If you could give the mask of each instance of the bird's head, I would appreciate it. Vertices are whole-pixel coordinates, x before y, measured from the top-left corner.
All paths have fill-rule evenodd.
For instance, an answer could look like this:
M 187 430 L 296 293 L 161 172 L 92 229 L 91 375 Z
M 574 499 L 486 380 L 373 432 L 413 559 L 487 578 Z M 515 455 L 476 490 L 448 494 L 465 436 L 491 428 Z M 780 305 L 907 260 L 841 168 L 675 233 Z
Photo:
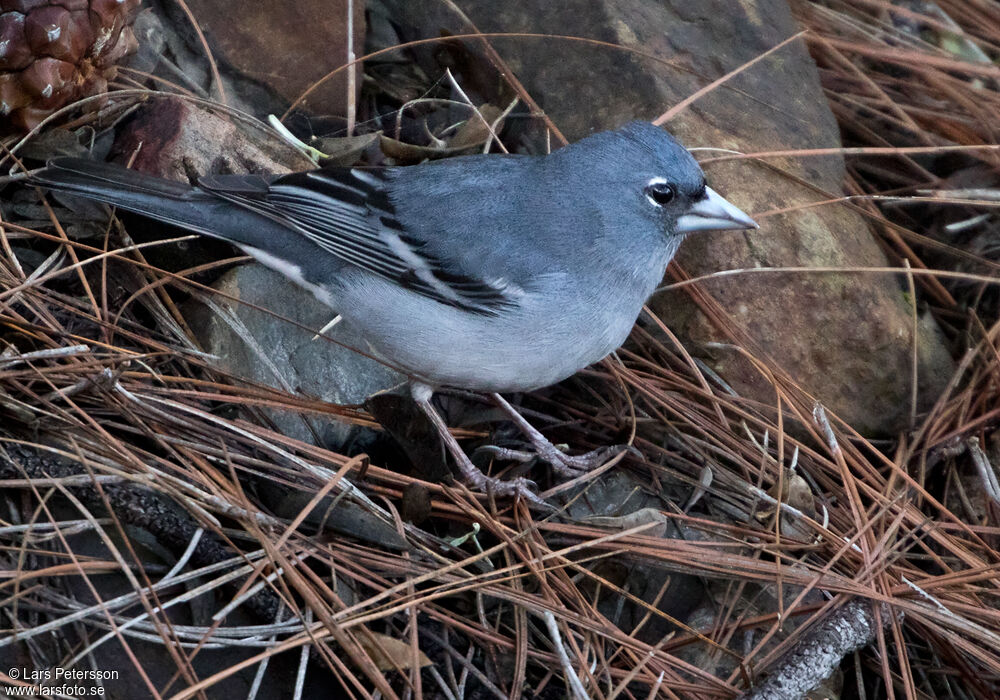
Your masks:
M 658 221 L 666 233 L 674 238 L 698 231 L 759 228 L 755 221 L 708 186 L 702 170 L 689 151 L 664 130 L 647 122 L 632 122 L 617 130 L 595 135 L 574 145 L 591 152 L 590 157 L 597 154 L 602 162 L 600 177 L 605 177 L 607 184 L 639 208 L 644 217 Z

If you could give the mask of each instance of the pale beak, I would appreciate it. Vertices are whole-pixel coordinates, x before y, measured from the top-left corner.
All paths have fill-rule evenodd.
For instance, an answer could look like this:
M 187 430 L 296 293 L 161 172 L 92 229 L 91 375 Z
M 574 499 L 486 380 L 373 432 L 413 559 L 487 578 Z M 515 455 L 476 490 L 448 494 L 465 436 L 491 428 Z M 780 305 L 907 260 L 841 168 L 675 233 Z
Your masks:
M 760 226 L 747 215 L 713 190 L 706 187 L 705 196 L 698 201 L 693 203 L 686 213 L 677 219 L 675 232 L 686 233 L 707 230 L 751 229 L 756 229 Z

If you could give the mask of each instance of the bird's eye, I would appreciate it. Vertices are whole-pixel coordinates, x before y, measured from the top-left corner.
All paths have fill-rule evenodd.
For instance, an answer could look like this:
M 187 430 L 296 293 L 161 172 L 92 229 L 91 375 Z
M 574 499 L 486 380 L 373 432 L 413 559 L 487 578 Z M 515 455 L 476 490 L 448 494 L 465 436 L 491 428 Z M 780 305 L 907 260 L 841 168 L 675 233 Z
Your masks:
M 670 184 L 663 182 L 657 182 L 648 185 L 645 189 L 645 193 L 650 202 L 657 206 L 663 206 L 671 202 L 675 195 L 675 190 Z

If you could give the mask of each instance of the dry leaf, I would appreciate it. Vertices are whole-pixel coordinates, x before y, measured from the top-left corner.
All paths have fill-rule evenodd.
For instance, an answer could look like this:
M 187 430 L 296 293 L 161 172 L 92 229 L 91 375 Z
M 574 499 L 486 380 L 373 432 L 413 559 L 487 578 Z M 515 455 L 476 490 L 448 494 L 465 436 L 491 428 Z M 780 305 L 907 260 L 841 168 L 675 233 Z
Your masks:
M 410 644 L 390 636 L 378 633 L 371 633 L 364 635 L 360 635 L 358 640 L 360 644 L 381 671 L 402 670 L 409 670 L 413 659 L 412 648 Z M 418 650 L 418 666 L 422 668 L 431 664 L 430 660 L 423 652 Z

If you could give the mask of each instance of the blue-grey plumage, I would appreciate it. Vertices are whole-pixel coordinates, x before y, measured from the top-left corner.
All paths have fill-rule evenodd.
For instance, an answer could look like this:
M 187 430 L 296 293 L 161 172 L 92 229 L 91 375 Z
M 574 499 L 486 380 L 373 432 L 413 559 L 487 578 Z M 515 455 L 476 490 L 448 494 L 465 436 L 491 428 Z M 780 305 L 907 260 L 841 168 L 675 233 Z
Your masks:
M 662 129 L 638 121 L 615 131 L 598 133 L 546 156 L 467 156 L 406 167 L 374 168 L 328 168 L 282 176 L 209 175 L 190 186 L 144 175 L 112 165 L 77 159 L 56 159 L 32 178 L 39 185 L 89 197 L 231 242 L 306 287 L 355 325 L 387 362 L 429 384 L 492 392 L 528 390 L 552 384 L 599 360 L 621 345 L 687 232 L 707 228 L 748 228 L 756 224 L 706 186 L 702 171 L 689 152 Z
M 687 233 L 703 230 L 756 228 L 749 217 L 706 186 L 702 171 L 689 152 L 662 129 L 638 121 L 615 131 L 598 133 L 546 156 L 469 156 L 405 167 L 373 168 L 331 167 L 287 175 L 208 175 L 191 186 L 92 161 L 59 158 L 32 176 L 34 184 L 91 198 L 232 243 L 308 289 L 352 323 L 387 362 L 410 375 L 413 398 L 431 420 L 468 483 L 542 504 L 525 478 L 501 482 L 483 475 L 469 460 L 429 401 L 434 387 L 449 386 L 491 393 L 545 460 L 563 475 L 577 475 L 601 463 L 613 449 L 569 457 L 554 447 L 498 394 L 550 386 L 619 348 Z M 529 453 L 505 450 L 502 455 L 516 459 Z

